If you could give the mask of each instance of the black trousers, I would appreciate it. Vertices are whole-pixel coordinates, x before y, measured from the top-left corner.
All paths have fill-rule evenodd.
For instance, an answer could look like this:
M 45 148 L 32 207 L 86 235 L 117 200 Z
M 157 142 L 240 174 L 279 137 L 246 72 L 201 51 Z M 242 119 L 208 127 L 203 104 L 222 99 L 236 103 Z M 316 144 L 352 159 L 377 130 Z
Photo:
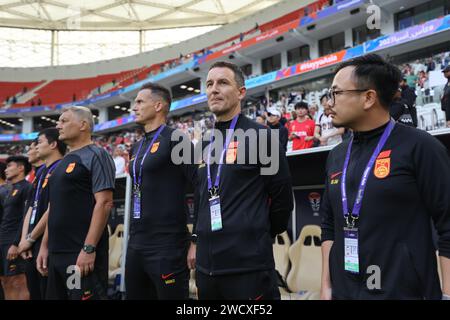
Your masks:
M 27 260 L 26 261 L 25 271 L 27 280 L 27 284 L 30 295 L 30 300 L 44 300 L 45 298 L 47 283 L 47 277 L 43 277 L 38 271 L 36 265 L 36 261 L 39 251 L 41 242 L 39 241 L 34 244 L 32 251 L 32 258 Z
M 177 250 L 172 252 L 158 253 L 154 251 L 141 249 L 134 249 L 128 246 L 127 251 L 125 272 L 126 300 L 187 300 L 189 297 L 189 271 L 187 267 L 186 253 L 186 249 Z
M 48 265 L 48 277 L 46 297 L 49 300 L 102 300 L 107 299 L 108 271 L 108 255 L 103 252 L 97 251 L 95 263 L 94 267 L 94 271 L 89 274 L 85 277 L 78 278 L 75 273 L 73 266 L 75 266 L 79 253 L 50 253 Z
M 196 273 L 196 283 L 198 290 L 198 294 L 199 300 L 280 300 L 280 295 L 277 283 L 277 278 L 275 270 L 266 270 L 244 273 L 225 275 L 219 275 L 211 276 L 198 271 Z

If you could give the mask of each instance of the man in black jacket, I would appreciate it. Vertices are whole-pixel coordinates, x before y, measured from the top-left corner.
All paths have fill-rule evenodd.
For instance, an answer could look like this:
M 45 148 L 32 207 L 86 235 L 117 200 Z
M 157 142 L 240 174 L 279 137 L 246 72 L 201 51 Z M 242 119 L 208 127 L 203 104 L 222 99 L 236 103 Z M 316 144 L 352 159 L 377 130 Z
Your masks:
M 378 56 L 372 54 L 344 62 L 337 69 L 330 95 L 329 104 L 332 108 L 333 125 L 351 128 L 354 133 L 352 138 L 343 142 L 331 151 L 327 160 L 325 195 L 321 206 L 323 269 L 321 295 L 323 299 L 434 299 L 449 298 L 450 292 L 450 161 L 445 147 L 437 140 L 426 132 L 398 124 L 390 119 L 389 106 L 398 87 L 400 72 L 398 68 L 386 62 Z M 436 253 L 432 238 L 430 219 L 434 222 L 439 238 L 438 245 L 443 283 L 441 291 L 437 269 Z
M 408 86 L 406 78 L 402 78 L 400 82 L 401 96 L 400 102 L 404 105 L 405 103 L 408 107 L 409 113 L 410 113 L 413 121 L 413 127 L 417 127 L 418 122 L 417 119 L 416 100 L 417 96 L 414 89 Z
M 446 117 L 447 127 L 450 127 L 450 65 L 448 65 L 441 71 L 445 74 L 444 75 L 448 80 L 448 81 L 445 86 L 443 91 L 443 95 L 441 101 L 441 107 L 442 109 L 445 113 Z
M 288 130 L 285 126 L 281 124 L 280 119 L 281 121 L 281 115 L 280 111 L 273 107 L 267 109 L 268 121 L 269 126 L 272 130 L 274 129 L 279 131 L 280 146 L 281 145 L 286 151 L 287 149 L 288 137 Z
M 199 299 L 241 299 L 245 300 L 278 299 L 280 295 L 277 286 L 272 247 L 272 237 L 286 230 L 290 214 L 293 207 L 291 180 L 284 149 L 279 147 L 278 136 L 269 129 L 241 115 L 241 101 L 245 96 L 244 76 L 237 65 L 225 62 L 217 62 L 210 67 L 206 82 L 209 109 L 216 115 L 215 127 L 203 147 L 203 160 L 198 166 L 196 188 L 198 203 L 198 212 L 194 229 L 197 236 L 196 276 Z M 266 150 L 272 162 L 264 161 L 261 156 Z M 248 135 L 246 139 L 241 139 L 243 135 Z

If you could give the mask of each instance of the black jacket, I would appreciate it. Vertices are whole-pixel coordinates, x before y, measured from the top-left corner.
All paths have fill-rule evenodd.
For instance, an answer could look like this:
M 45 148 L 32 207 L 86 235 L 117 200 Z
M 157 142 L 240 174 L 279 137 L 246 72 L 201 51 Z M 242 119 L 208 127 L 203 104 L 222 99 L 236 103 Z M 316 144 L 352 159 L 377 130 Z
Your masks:
M 344 242 L 343 231 L 344 223 L 340 185 L 344 160 L 349 141 L 347 140 L 333 149 L 329 154 L 326 171 L 327 177 L 324 199 L 321 206 L 322 226 L 322 241 L 334 240 L 329 259 L 333 296 L 337 298 L 350 299 L 441 299 L 441 294 L 436 261 L 436 249 L 432 239 L 431 219 L 433 221 L 439 236 L 438 248 L 440 255 L 450 258 L 450 161 L 445 147 L 436 139 L 427 133 L 401 124 L 396 124 L 379 157 L 382 161 L 377 160 L 369 176 L 357 225 L 359 232 L 359 254 L 360 272 L 357 276 L 344 271 Z M 385 126 L 369 132 L 356 133 L 347 174 L 347 187 L 348 205 L 351 211 L 363 172 L 380 138 Z M 381 271 L 381 289 L 369 290 L 366 283 L 370 274 L 366 272 L 371 265 L 379 266 Z M 388 176 L 383 176 L 382 171 L 377 171 L 377 162 L 387 168 Z
M 273 125 L 269 124 L 269 126 L 271 129 L 275 129 L 279 130 L 279 138 L 281 146 L 283 146 L 285 150 L 287 150 L 288 136 L 288 129 L 283 125 L 282 125 L 280 121 L 277 125 Z
M 198 236 L 197 245 L 197 268 L 200 272 L 211 275 L 232 274 L 253 271 L 274 269 L 274 264 L 272 245 L 272 237 L 286 230 L 288 222 L 293 206 L 293 200 L 290 174 L 284 148 L 279 148 L 275 158 L 279 161 L 279 169 L 275 175 L 261 175 L 261 168 L 270 166 L 262 164 L 257 156 L 258 162 L 253 164 L 249 160 L 249 154 L 258 155 L 258 143 L 250 144 L 247 139 L 243 145 L 239 141 L 237 151 L 228 149 L 227 156 L 227 164 L 223 164 L 219 188 L 223 228 L 218 231 L 211 232 L 211 222 L 207 178 L 207 167 L 204 162 L 198 165 L 196 184 L 196 199 L 198 199 L 198 207 L 194 229 Z M 258 134 L 258 139 L 261 140 L 260 130 L 270 134 L 270 129 L 256 123 L 241 115 L 237 122 L 236 128 L 249 133 L 248 129 L 255 129 Z M 224 134 L 225 130 L 229 129 L 231 121 L 216 124 L 216 128 Z M 213 182 L 217 173 L 218 164 L 211 164 L 211 171 Z M 245 156 L 245 164 L 236 164 L 241 155 Z M 279 143 L 276 138 L 270 148 Z M 208 151 L 206 142 L 202 149 Z

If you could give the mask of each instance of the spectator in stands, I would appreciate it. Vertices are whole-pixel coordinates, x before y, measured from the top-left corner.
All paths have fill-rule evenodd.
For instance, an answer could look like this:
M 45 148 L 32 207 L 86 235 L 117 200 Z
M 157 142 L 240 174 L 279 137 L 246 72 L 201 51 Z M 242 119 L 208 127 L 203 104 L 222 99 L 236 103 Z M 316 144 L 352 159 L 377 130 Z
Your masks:
M 74 93 L 73 92 L 72 101 L 73 102 L 77 101 L 76 94 Z
M 416 99 L 417 97 L 414 89 L 408 86 L 407 81 L 405 77 L 404 76 L 400 82 L 401 95 L 402 103 L 407 105 L 411 115 L 413 122 L 414 126 L 417 127 L 417 118 Z
M 425 83 L 428 79 L 428 77 L 424 70 L 420 71 L 417 82 L 418 86 L 423 89 L 425 87 Z
M 436 67 L 436 65 L 432 57 L 431 56 L 428 60 L 427 64 L 426 65 L 426 73 L 429 73 L 430 71 L 434 71 Z
M 25 85 L 22 90 L 22 95 L 26 93 L 28 89 Z
M 31 105 L 32 107 L 36 105 L 35 104 L 34 99 L 31 100 Z
M 444 88 L 443 93 L 441 100 L 441 107 L 444 112 L 445 112 L 447 124 L 447 127 L 450 127 L 450 64 L 443 69 L 444 76 L 448 79 L 446 80 L 448 80 Z
M 8 104 L 9 102 L 10 97 L 8 96 L 6 96 L 5 100 L 5 104 Z
M 39 97 L 37 101 L 37 105 L 40 106 L 42 105 L 42 101 L 40 97 Z
M 296 120 L 292 121 L 289 126 L 289 140 L 293 141 L 293 145 L 292 150 L 299 150 L 308 148 L 312 148 L 314 137 L 315 125 L 314 121 L 310 119 L 308 113 L 309 109 L 307 103 L 302 101 L 303 102 L 298 102 L 295 106 L 295 110 L 297 114 Z
M 11 103 L 13 105 L 17 103 L 17 99 L 15 95 L 14 97 L 13 95 Z
M 115 164 L 116 172 L 115 171 L 116 176 L 120 174 L 121 174 L 125 173 L 126 163 L 125 159 L 123 156 L 123 147 L 119 146 L 116 146 L 114 149 L 113 159 Z
M 240 41 L 241 43 L 244 39 L 244 35 L 241 31 L 240 36 Z
M 262 115 L 258 115 L 256 118 L 256 122 L 265 126 L 267 125 L 266 120 L 266 118 L 264 114 L 260 114 Z
M 310 118 L 314 121 L 316 121 L 318 116 L 319 116 L 318 113 L 318 108 L 317 104 L 311 104 L 311 106 L 309 108 L 309 114 Z
M 272 129 L 278 130 L 279 133 L 280 145 L 284 147 L 285 151 L 287 149 L 288 137 L 288 133 L 289 135 L 287 128 L 280 123 L 281 115 L 280 111 L 273 107 L 267 109 L 268 121 L 269 127 Z
M 315 138 L 319 140 L 321 146 L 334 145 L 342 142 L 342 136 L 346 130 L 343 128 L 337 128 L 333 125 L 332 121 L 331 110 L 327 102 L 328 100 L 327 95 L 323 95 L 320 100 L 323 104 L 324 108 L 324 112 L 318 117 L 316 121 L 315 134 Z
M 405 125 L 415 127 L 413 119 L 410 111 L 408 106 L 401 97 L 401 90 L 399 87 L 399 89 L 394 96 L 393 100 L 390 106 L 390 110 L 389 111 L 392 118 L 396 121 Z

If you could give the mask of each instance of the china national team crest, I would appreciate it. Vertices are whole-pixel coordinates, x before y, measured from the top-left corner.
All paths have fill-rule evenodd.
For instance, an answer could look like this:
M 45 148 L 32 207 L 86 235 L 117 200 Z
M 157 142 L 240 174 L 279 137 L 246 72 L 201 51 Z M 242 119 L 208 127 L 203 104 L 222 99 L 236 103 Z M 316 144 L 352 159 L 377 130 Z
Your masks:
M 14 189 L 12 193 L 13 198 L 18 192 L 18 189 Z
M 73 172 L 73 171 L 75 167 L 76 163 L 70 163 L 67 167 L 66 169 L 66 173 L 70 173 Z
M 155 142 L 152 146 L 150 151 L 151 153 L 155 153 L 158 149 L 160 144 L 160 142 Z
M 381 159 L 377 159 L 375 165 L 374 170 L 374 174 L 377 178 L 381 179 L 385 178 L 389 175 L 390 171 L 390 158 L 383 158 Z
M 226 163 L 229 164 L 234 163 L 236 160 L 237 156 L 238 142 L 236 141 L 232 141 L 234 142 L 230 142 L 226 154 Z

